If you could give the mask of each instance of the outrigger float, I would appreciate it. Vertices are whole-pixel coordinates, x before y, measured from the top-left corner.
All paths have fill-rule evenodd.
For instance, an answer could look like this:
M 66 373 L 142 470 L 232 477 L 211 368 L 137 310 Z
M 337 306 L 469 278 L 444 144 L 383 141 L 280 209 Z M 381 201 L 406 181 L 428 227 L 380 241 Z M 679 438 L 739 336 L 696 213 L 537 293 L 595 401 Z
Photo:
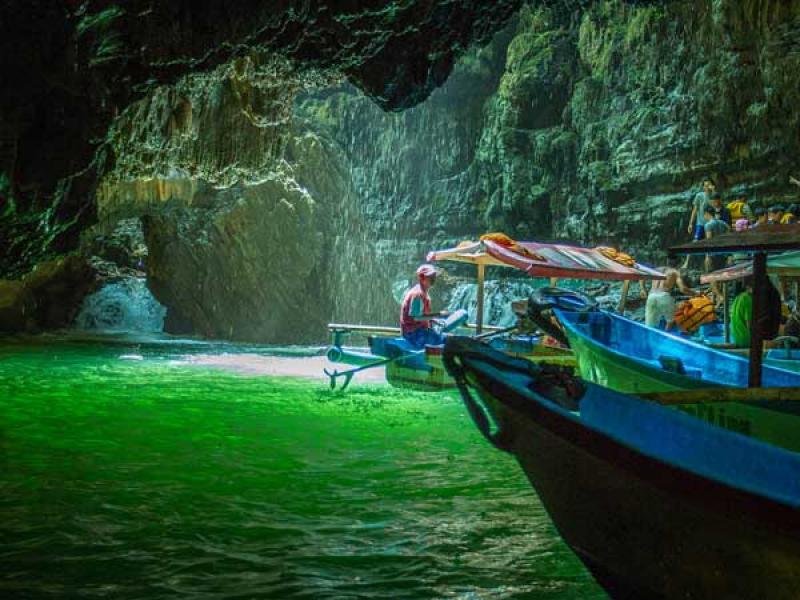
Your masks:
M 523 271 L 531 277 L 615 280 L 625 282 L 625 290 L 632 280 L 663 279 L 662 273 L 635 262 L 628 256 L 609 248 L 585 248 L 560 244 L 548 244 L 533 242 L 516 242 L 502 235 L 491 234 L 475 242 L 464 242 L 457 247 L 428 253 L 427 262 L 455 262 L 473 264 L 477 270 L 477 312 L 475 324 L 466 324 L 466 311 L 456 311 L 443 325 L 443 332 L 472 333 L 472 337 L 484 340 L 492 347 L 510 356 L 566 367 L 574 367 L 573 353 L 546 334 L 524 334 L 520 324 L 505 328 L 487 327 L 483 322 L 485 268 L 489 266 L 512 268 Z M 334 389 L 340 377 L 343 382 L 342 388 L 346 388 L 357 373 L 375 367 L 385 367 L 387 380 L 392 386 L 430 391 L 454 387 L 456 382 L 447 374 L 442 361 L 442 346 L 427 346 L 421 349 L 415 348 L 401 336 L 399 328 L 333 323 L 328 326 L 334 340 L 326 355 L 331 362 L 352 365 L 353 369 L 325 371 Z M 344 346 L 349 334 L 367 335 L 369 352 Z
M 759 324 L 765 317 L 766 253 L 800 247 L 800 226 L 756 234 L 738 233 L 672 249 L 675 253 L 753 252 L 754 314 L 747 388 L 720 387 L 634 395 L 618 392 L 551 368 L 513 359 L 469 338 L 453 337 L 446 341 L 444 361 L 476 426 L 495 447 L 515 455 L 563 538 L 612 597 L 621 600 L 690 598 L 696 600 L 795 600 L 800 597 L 800 456 L 795 425 L 783 441 L 759 439 L 753 432 L 731 431 L 724 419 L 715 421 L 672 409 L 685 405 L 724 407 L 743 402 L 776 414 L 798 414 L 800 387 L 762 388 L 762 336 Z

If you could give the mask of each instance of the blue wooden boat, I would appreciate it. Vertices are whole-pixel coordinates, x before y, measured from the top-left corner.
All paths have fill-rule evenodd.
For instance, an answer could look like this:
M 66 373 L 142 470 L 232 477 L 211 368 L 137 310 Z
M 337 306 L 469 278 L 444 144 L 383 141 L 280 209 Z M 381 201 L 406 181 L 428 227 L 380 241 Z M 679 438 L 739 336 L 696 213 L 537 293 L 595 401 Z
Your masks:
M 331 324 L 329 328 L 333 334 L 333 344 L 327 351 L 327 357 L 331 362 L 355 366 L 353 370 L 341 372 L 325 372 L 331 379 L 331 385 L 335 388 L 335 377 L 345 377 L 344 389 L 349 383 L 348 374 L 374 367 L 384 367 L 387 382 L 394 387 L 424 391 L 439 391 L 456 386 L 453 380 L 447 373 L 442 362 L 443 346 L 426 346 L 420 349 L 413 346 L 390 327 Z M 533 361 L 545 361 L 566 366 L 574 366 L 574 355 L 569 350 L 544 343 L 543 336 L 529 335 L 502 335 L 487 341 L 494 348 L 512 356 L 526 358 Z M 368 334 L 369 352 L 343 346 L 343 337 L 351 333 Z
M 639 600 L 688 598 L 698 600 L 794 600 L 800 597 L 800 454 L 725 429 L 670 408 L 577 379 L 561 370 L 511 358 L 465 337 L 447 340 L 443 362 L 459 387 L 464 402 L 476 425 L 492 444 L 516 457 L 564 540 L 614 599 Z M 797 415 L 800 398 L 779 400 L 775 389 L 720 389 L 720 394 L 749 394 L 754 404 L 774 404 L 773 408 Z
M 744 357 L 717 350 L 685 338 L 652 328 L 613 313 L 597 310 L 582 312 L 554 309 L 559 321 L 563 326 L 570 346 L 575 353 L 580 374 L 584 379 L 623 392 L 637 393 L 695 389 L 719 386 L 746 387 L 748 382 L 748 360 Z M 763 369 L 763 387 L 800 386 L 800 374 L 768 366 Z

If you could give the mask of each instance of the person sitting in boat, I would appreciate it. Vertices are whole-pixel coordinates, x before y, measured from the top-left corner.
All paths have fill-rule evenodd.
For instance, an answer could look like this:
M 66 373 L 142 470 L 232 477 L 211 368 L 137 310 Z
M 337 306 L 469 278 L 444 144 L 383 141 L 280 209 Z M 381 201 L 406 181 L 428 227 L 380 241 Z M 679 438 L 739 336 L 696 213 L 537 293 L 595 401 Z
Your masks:
M 416 348 L 422 348 L 426 345 L 439 345 L 443 343 L 443 336 L 432 328 L 432 322 L 436 319 L 447 317 L 449 313 L 445 311 L 432 313 L 430 299 L 427 291 L 435 284 L 437 271 L 433 265 L 423 264 L 416 271 L 419 283 L 408 291 L 405 295 L 401 305 L 400 324 L 403 337 Z
M 730 323 L 733 342 L 736 347 L 749 347 L 751 335 L 753 306 L 753 280 L 750 276 L 744 280 L 745 290 L 736 296 L 731 306 L 731 312 Z M 768 277 L 766 285 L 767 319 L 762 328 L 762 336 L 765 342 L 774 338 L 779 334 L 782 309 L 782 304 L 779 292 Z
M 751 229 L 766 225 L 767 223 L 767 210 L 763 207 L 758 206 L 753 210 L 754 220 L 750 227 Z
M 718 192 L 714 192 L 711 197 L 710 202 L 710 206 L 714 209 L 716 218 L 725 223 L 730 228 L 732 224 L 732 213 L 723 203 L 722 195 Z
M 692 296 L 699 295 L 696 291 L 690 288 L 685 282 L 680 271 L 672 265 L 658 269 L 666 278 L 662 280 L 655 280 L 647 297 L 645 309 L 645 322 L 647 326 L 668 329 L 673 328 L 676 309 L 676 304 L 673 295 L 673 291 L 676 287 L 681 294 Z
M 769 224 L 781 224 L 785 211 L 785 207 L 780 204 L 776 204 L 768 207 L 768 216 L 767 214 Z

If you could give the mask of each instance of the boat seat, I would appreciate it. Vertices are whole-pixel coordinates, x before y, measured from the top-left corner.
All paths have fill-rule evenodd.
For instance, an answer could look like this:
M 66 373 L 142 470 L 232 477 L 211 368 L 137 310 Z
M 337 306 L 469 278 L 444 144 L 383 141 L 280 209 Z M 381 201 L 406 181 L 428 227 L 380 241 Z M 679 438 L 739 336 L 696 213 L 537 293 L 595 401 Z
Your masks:
M 800 361 L 800 349 L 796 348 L 788 348 L 786 349 L 781 348 L 777 349 L 769 349 L 766 355 L 766 359 L 781 360 L 796 360 Z

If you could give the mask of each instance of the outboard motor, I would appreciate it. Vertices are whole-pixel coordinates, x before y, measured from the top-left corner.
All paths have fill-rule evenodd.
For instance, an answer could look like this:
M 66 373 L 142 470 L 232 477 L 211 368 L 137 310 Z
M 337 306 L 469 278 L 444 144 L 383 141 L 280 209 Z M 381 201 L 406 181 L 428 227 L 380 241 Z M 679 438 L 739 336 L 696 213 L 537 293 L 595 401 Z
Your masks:
M 552 309 L 557 308 L 563 311 L 576 312 L 589 312 L 599 310 L 597 302 L 585 295 L 575 291 L 554 287 L 545 287 L 534 290 L 528 301 L 527 312 L 527 317 L 543 331 L 564 345 L 569 346 L 567 338 L 555 319 Z

